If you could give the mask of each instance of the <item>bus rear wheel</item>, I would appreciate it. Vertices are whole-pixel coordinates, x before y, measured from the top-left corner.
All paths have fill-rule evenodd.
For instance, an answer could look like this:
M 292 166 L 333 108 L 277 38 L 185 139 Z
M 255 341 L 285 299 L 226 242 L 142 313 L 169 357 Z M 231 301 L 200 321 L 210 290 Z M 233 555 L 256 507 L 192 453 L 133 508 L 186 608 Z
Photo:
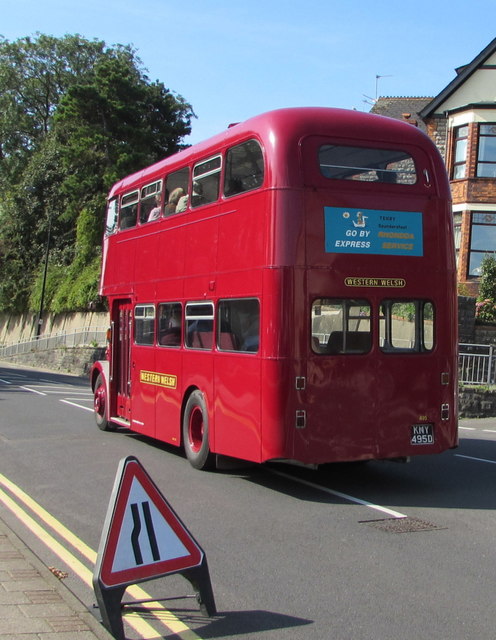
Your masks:
M 214 467 L 215 457 L 210 451 L 209 440 L 209 435 L 208 414 L 204 397 L 201 391 L 196 390 L 191 393 L 186 404 L 183 419 L 182 431 L 184 447 L 186 455 L 190 463 L 194 468 L 202 470 L 210 469 Z
M 104 380 L 102 375 L 98 375 L 94 389 L 94 414 L 96 423 L 99 429 L 103 431 L 109 431 L 113 430 L 112 424 L 108 421 L 106 409 L 107 407 L 107 392 Z

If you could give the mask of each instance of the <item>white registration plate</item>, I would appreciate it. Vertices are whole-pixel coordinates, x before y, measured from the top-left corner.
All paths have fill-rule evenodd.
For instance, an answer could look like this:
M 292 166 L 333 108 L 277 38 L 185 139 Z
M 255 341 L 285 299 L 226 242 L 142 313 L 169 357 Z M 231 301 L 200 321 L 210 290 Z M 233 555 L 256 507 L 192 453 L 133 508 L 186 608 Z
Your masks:
M 411 439 L 410 441 L 412 445 L 427 445 L 434 444 L 434 431 L 433 424 L 415 424 L 411 426 Z

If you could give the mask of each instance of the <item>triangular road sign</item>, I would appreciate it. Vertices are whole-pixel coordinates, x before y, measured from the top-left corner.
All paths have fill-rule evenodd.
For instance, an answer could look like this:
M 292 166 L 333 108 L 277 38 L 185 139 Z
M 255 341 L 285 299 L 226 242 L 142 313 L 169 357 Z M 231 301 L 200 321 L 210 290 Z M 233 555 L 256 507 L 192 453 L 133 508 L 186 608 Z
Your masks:
M 204 553 L 136 458 L 130 456 L 122 460 L 117 474 L 104 528 L 94 574 L 104 587 L 113 587 L 132 584 L 165 575 L 184 571 L 202 564 Z

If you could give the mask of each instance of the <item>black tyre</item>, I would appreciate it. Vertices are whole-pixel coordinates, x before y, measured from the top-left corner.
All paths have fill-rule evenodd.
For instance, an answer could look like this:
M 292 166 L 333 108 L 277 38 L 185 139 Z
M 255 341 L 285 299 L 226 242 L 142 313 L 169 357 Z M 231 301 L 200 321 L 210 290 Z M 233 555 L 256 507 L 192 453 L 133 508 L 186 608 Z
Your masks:
M 103 377 L 99 374 L 94 389 L 94 414 L 96 423 L 99 429 L 103 431 L 110 431 L 114 430 L 113 424 L 109 422 L 107 418 L 107 405 L 108 401 L 107 390 Z
M 190 463 L 194 468 L 202 470 L 210 469 L 215 466 L 215 456 L 210 452 L 209 441 L 209 435 L 208 414 L 204 397 L 200 390 L 196 390 L 191 393 L 186 404 L 183 419 L 182 431 L 184 448 L 187 457 Z

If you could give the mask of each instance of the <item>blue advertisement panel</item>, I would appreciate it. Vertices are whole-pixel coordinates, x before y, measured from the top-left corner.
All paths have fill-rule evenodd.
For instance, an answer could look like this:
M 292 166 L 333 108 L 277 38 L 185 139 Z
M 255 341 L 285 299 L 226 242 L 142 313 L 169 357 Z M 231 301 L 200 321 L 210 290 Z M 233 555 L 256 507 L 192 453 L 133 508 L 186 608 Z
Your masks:
M 337 207 L 324 207 L 325 223 L 325 252 L 332 253 L 418 256 L 423 256 L 423 235 L 422 212 L 393 211 L 370 209 L 357 209 Z

